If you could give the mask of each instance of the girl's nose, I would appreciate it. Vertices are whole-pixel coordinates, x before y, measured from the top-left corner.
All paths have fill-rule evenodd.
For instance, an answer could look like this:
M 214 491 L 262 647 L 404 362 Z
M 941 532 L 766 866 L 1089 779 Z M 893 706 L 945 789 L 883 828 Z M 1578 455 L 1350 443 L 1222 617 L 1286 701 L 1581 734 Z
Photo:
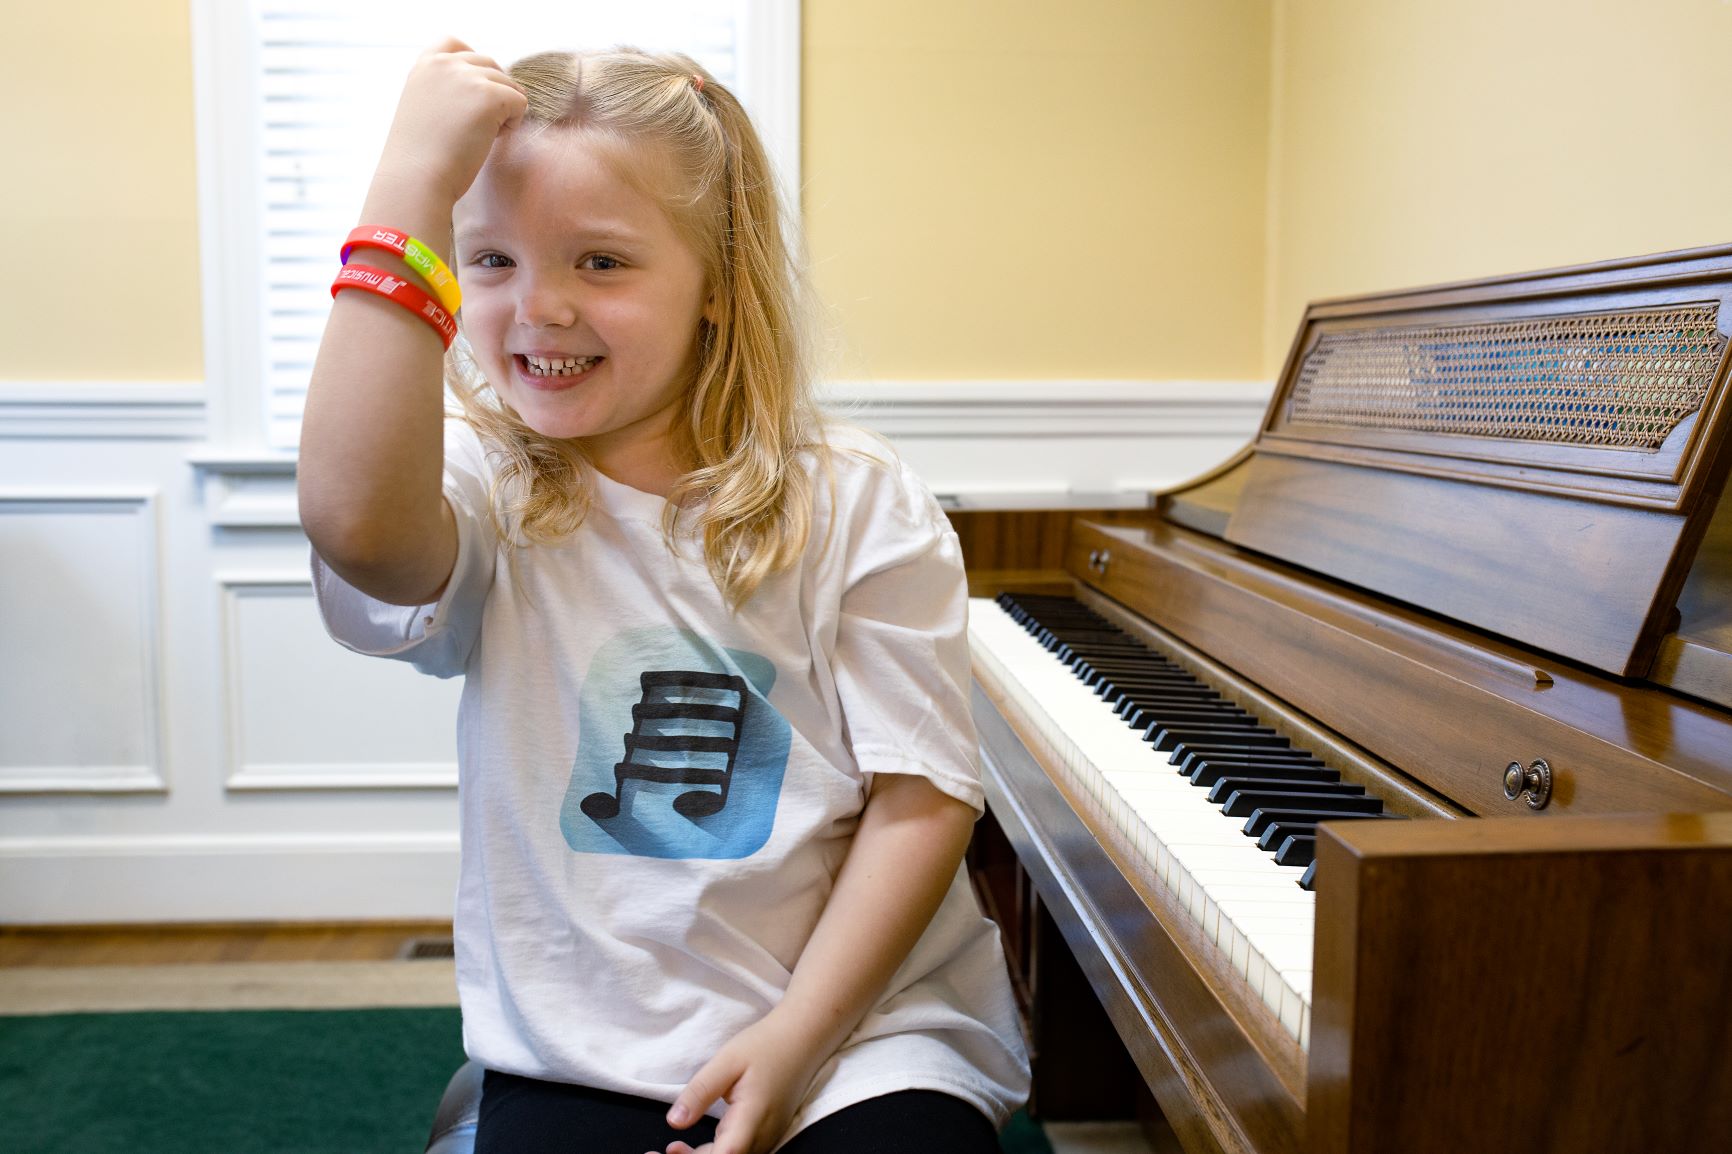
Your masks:
M 515 321 L 521 325 L 535 328 L 556 327 L 569 327 L 577 321 L 578 311 L 574 295 L 545 280 L 538 280 L 528 284 L 518 298 Z

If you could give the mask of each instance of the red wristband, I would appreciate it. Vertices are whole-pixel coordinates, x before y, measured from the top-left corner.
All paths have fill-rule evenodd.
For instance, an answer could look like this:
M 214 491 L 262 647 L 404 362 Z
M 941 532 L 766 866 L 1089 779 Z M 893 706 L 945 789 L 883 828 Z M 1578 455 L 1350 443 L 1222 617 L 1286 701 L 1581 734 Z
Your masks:
M 427 294 L 398 276 L 372 266 L 354 265 L 339 269 L 331 288 L 333 298 L 342 290 L 351 288 L 360 289 L 393 301 L 421 318 L 439 334 L 445 348 L 449 348 L 457 332 L 456 321 L 440 304 Z

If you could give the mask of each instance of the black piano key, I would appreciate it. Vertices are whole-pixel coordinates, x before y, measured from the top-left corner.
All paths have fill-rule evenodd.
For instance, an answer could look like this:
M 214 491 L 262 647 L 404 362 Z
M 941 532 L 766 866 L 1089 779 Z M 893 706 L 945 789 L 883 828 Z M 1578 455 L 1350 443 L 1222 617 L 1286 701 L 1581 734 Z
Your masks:
M 1080 661 L 1071 667 L 1073 674 L 1086 685 L 1092 687 L 1106 681 L 1116 681 L 1154 691 L 1191 689 L 1202 688 L 1201 683 L 1183 676 L 1152 671 L 1108 667 L 1102 668 L 1095 666 L 1092 662 Z
M 1190 754 L 1232 756 L 1255 752 L 1259 753 L 1274 752 L 1291 748 L 1286 738 L 1280 738 L 1278 744 L 1253 745 L 1241 742 L 1236 743 L 1231 737 L 1215 734 L 1208 734 L 1189 741 L 1181 741 L 1169 751 L 1169 764 L 1177 766 Z
M 1181 749 L 1207 743 L 1217 745 L 1225 744 L 1235 748 L 1272 747 L 1290 747 L 1289 739 L 1265 727 L 1229 731 L 1226 727 L 1212 728 L 1204 726 L 1161 726 L 1157 724 L 1151 726 L 1144 739 L 1151 742 L 1156 751 L 1169 751 L 1176 755 Z
M 1133 659 L 1127 656 L 1110 657 L 1094 655 L 1080 657 L 1070 666 L 1080 673 L 1084 668 L 1096 672 L 1149 678 L 1155 680 L 1199 682 L 1185 670 L 1155 660 L 1151 657 Z
M 1316 861 L 1314 857 L 1312 863 L 1307 866 L 1298 884 L 1304 890 L 1311 891 L 1315 889 Z
M 1324 763 L 1308 751 L 1292 747 L 1268 747 L 1268 748 L 1209 751 L 1193 748 L 1176 764 L 1178 773 L 1183 776 L 1192 776 L 1199 765 L 1206 763 L 1235 764 L 1289 764 L 1297 766 L 1322 767 Z
M 1259 848 L 1272 852 L 1279 848 L 1280 844 L 1288 837 L 1296 834 L 1313 835 L 1317 827 L 1316 820 L 1273 820 L 1266 824 L 1257 839 Z M 1253 819 L 1264 811 L 1258 810 L 1252 815 Z M 1251 824 L 1248 818 L 1247 827 Z
M 1326 820 L 1357 820 L 1391 818 L 1397 816 L 1381 812 L 1349 813 L 1323 809 L 1307 804 L 1304 799 L 1291 799 L 1291 803 L 1274 803 L 1252 809 L 1241 830 L 1248 836 L 1259 838 L 1268 825 L 1278 822 L 1309 822 L 1314 824 Z M 1367 801 L 1380 800 L 1368 796 Z
M 1181 673 L 1181 668 L 1134 641 L 1121 646 L 1090 645 L 1074 641 L 1063 642 L 1057 652 L 1061 660 L 1071 663 L 1086 661 L 1092 664 L 1130 667 Z
M 1156 666 L 1133 667 L 1119 666 L 1099 666 L 1092 662 L 1079 662 L 1079 666 L 1086 663 L 1091 671 L 1116 679 L 1120 679 L 1152 689 L 1208 688 L 1205 684 L 1182 670 L 1161 668 Z M 1080 676 L 1086 676 L 1075 665 L 1073 669 Z
M 1148 720 L 1152 720 L 1161 708 L 1175 706 L 1180 707 L 1225 704 L 1218 694 L 1205 690 L 1163 691 L 1158 692 L 1131 687 L 1122 690 L 1138 707 L 1148 711 Z M 1146 723 L 1137 728 L 1146 728 Z
M 1080 656 L 1121 654 L 1132 655 L 1146 654 L 1152 660 L 1166 660 L 1126 634 L 1089 633 L 1081 631 L 1066 631 L 1058 654 L 1063 661 L 1073 654 Z
M 1097 668 L 1107 668 L 1145 670 L 1160 672 L 1175 672 L 1176 668 L 1142 647 L 1116 649 L 1088 646 L 1080 647 L 1067 643 L 1060 645 L 1061 659 L 1074 668 L 1086 663 Z
M 1246 817 L 1259 808 L 1308 810 L 1325 813 L 1376 813 L 1381 811 L 1382 803 L 1380 799 L 1362 794 L 1339 794 L 1311 793 L 1297 790 L 1239 789 L 1227 796 L 1222 806 L 1223 813 L 1230 817 Z
M 1263 764 L 1247 763 L 1237 765 L 1203 761 L 1189 777 L 1192 784 L 1204 788 L 1213 788 L 1220 780 L 1240 780 L 1245 781 L 1264 780 L 1274 782 L 1324 784 L 1335 784 L 1341 781 L 1339 772 L 1326 767 L 1277 762 Z
M 1218 702 L 1218 697 L 1204 687 L 1197 685 L 1169 684 L 1152 683 L 1144 679 L 1117 675 L 1109 675 L 1083 680 L 1085 686 L 1098 695 L 1114 701 L 1123 696 L 1135 695 L 1160 700 L 1169 700 L 1175 703 L 1198 702 L 1211 705 Z
M 1157 693 L 1135 685 L 1115 682 L 1100 695 L 1128 720 L 1140 709 L 1156 710 L 1173 708 L 1195 710 L 1235 710 L 1236 706 L 1206 691 L 1185 691 L 1181 693 Z
M 1260 726 L 1256 718 L 1241 712 L 1175 708 L 1159 710 L 1156 719 L 1143 728 L 1145 739 L 1150 733 L 1170 728 L 1207 729 L 1211 731 L 1222 729 L 1235 734 L 1266 731 L 1265 727 Z
M 1124 670 L 1144 670 L 1190 676 L 1186 670 L 1169 662 L 1145 648 L 1139 647 L 1116 650 L 1102 649 L 1084 649 L 1075 651 L 1077 662 L 1085 662 L 1097 668 L 1112 668 Z
M 1144 740 L 1153 741 L 1155 735 L 1170 730 L 1206 731 L 1221 734 L 1224 741 L 1243 736 L 1252 736 L 1267 731 L 1254 717 L 1244 717 L 1225 714 L 1211 715 L 1186 712 L 1165 711 L 1157 714 L 1155 719 L 1140 730 Z M 1277 749 L 1290 747 L 1247 747 L 1247 751 L 1253 748 Z
M 1317 799 L 1340 797 L 1365 798 L 1364 786 L 1352 783 L 1336 782 L 1286 782 L 1264 778 L 1230 776 L 1222 777 L 1210 787 L 1207 796 L 1212 803 L 1224 805 L 1237 794 L 1278 795 L 1283 794 Z M 1251 810 L 1244 809 L 1242 813 L 1248 814 Z
M 1316 838 L 1312 836 L 1294 834 L 1288 837 L 1277 850 L 1275 860 L 1278 865 L 1289 866 L 1309 866 L 1314 859 Z
M 1152 701 L 1129 694 L 1124 694 L 1117 701 L 1115 709 L 1131 728 L 1144 732 L 1166 712 L 1172 710 L 1233 709 L 1227 703 L 1198 698 L 1173 701 Z
M 1223 701 L 1218 693 L 1200 684 L 1157 683 L 1137 678 L 1117 677 L 1110 679 L 1121 691 L 1138 695 L 1156 703 L 1164 701 Z

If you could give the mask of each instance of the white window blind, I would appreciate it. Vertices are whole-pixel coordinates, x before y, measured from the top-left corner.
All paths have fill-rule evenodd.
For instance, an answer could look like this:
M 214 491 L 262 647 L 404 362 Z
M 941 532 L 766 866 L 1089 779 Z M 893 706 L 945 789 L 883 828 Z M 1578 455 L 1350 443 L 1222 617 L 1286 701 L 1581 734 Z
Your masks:
M 588 0 L 482 5 L 435 0 L 406 4 L 367 0 L 251 0 L 251 26 L 260 67 L 255 98 L 259 214 L 261 340 L 265 442 L 273 450 L 295 449 L 310 369 L 331 303 L 329 289 L 342 239 L 355 224 L 408 70 L 418 54 L 447 35 L 456 35 L 503 66 L 532 51 L 618 46 L 687 52 L 739 95 L 763 129 L 766 115 L 753 106 L 753 94 L 781 88 L 752 73 L 797 65 L 797 46 L 752 34 L 751 22 L 764 14 L 764 0 L 635 0 L 625 3 Z M 786 133 L 765 132 L 772 154 L 787 151 Z M 784 175 L 798 171 L 796 157 L 775 156 Z M 767 110 L 771 120 L 787 121 L 782 110 Z M 774 52 L 754 48 L 764 42 L 778 45 Z

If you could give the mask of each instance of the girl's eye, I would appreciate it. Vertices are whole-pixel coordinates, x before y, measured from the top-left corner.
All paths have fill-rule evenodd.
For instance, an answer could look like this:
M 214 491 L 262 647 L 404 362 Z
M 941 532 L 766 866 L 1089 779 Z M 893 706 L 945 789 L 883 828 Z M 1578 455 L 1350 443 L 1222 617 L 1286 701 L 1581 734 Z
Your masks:
M 609 271 L 621 267 L 621 262 L 609 256 L 599 254 L 595 254 L 585 258 L 581 267 L 595 271 Z
M 497 253 L 486 253 L 477 257 L 475 263 L 480 267 L 494 269 L 509 267 L 511 262 L 507 257 Z

